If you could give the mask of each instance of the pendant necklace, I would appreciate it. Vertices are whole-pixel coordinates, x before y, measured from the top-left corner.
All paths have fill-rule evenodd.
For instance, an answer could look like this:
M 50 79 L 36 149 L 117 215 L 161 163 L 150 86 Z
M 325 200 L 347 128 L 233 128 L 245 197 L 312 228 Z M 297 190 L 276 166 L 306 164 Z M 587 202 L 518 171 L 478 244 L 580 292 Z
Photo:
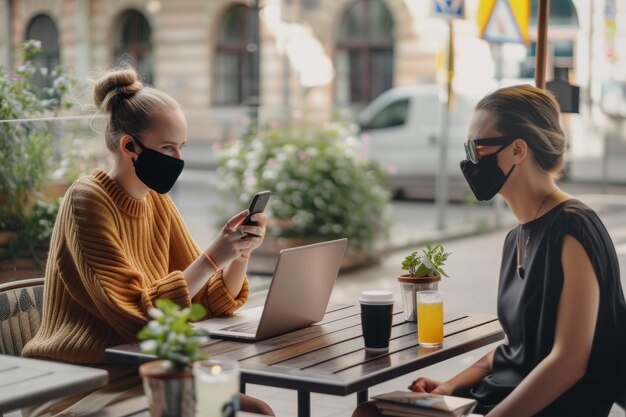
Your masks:
M 525 268 L 523 264 L 525 261 L 527 254 L 528 247 L 530 242 L 532 233 L 530 231 L 525 241 L 524 245 L 523 258 L 521 255 L 521 239 L 522 225 L 520 225 L 519 230 L 517 236 L 516 248 L 517 262 L 517 274 L 520 279 L 524 279 L 526 274 Z M 541 202 L 532 221 L 536 220 L 542 208 L 545 203 L 559 188 L 555 188 L 555 189 L 545 196 Z

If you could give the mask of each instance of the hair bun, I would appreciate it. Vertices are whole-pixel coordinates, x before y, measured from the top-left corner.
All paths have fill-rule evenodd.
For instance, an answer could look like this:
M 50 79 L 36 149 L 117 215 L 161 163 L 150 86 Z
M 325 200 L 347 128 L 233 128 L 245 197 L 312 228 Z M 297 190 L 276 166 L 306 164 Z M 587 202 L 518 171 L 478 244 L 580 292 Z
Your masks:
M 137 72 L 133 69 L 122 69 L 110 73 L 104 76 L 95 83 L 94 92 L 94 102 L 100 109 L 107 112 L 111 112 L 114 105 L 119 102 L 119 99 L 133 96 L 143 88 L 143 84 L 138 79 Z

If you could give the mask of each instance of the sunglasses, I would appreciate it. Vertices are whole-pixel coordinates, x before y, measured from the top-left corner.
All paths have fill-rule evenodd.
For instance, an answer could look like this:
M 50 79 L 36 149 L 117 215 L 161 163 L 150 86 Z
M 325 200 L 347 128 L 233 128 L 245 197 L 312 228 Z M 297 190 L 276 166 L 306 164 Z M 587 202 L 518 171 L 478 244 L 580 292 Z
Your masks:
M 502 137 L 481 138 L 473 139 L 468 139 L 464 144 L 466 156 L 468 160 L 475 164 L 478 163 L 479 157 L 477 149 L 477 146 L 489 146 L 508 145 L 514 141 L 515 137 L 502 136 Z

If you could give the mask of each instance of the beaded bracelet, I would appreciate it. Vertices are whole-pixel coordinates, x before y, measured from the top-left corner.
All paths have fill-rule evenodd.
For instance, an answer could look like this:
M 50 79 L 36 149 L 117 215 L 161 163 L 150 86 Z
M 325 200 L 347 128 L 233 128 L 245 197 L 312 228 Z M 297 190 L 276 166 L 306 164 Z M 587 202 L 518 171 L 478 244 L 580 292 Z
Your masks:
M 220 268 L 211 256 L 208 250 L 208 249 L 203 252 L 204 257 L 206 258 L 210 265 L 215 271 L 219 271 Z

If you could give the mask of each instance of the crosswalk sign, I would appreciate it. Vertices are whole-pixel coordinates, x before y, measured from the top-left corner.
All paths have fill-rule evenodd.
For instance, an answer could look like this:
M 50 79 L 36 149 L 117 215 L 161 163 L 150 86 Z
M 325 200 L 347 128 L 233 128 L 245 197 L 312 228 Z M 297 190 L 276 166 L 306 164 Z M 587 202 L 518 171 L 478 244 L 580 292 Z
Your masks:
M 434 17 L 441 17 L 447 19 L 460 18 L 464 18 L 465 11 L 464 4 L 464 0 L 433 0 L 433 13 Z
M 529 44 L 530 0 L 481 0 L 477 16 L 480 34 L 482 38 L 490 42 L 503 43 L 509 42 Z

